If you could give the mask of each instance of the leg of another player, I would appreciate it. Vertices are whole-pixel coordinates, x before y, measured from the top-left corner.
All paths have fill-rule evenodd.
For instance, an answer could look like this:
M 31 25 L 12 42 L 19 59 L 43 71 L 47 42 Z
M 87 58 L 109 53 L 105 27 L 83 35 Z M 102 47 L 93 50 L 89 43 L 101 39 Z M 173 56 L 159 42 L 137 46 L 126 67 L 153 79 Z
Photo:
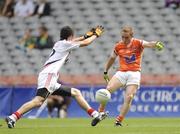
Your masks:
M 49 94 L 49 91 L 45 88 L 40 88 L 42 89 L 38 89 L 37 93 L 35 98 L 28 102 L 27 102 L 21 106 L 18 110 L 11 115 L 6 118 L 5 120 L 8 126 L 8 128 L 14 128 L 16 121 L 21 118 L 22 115 L 27 112 L 36 107 L 38 107 L 42 105 L 45 100 L 45 98 L 47 98 Z
M 119 81 L 119 79 L 114 76 L 113 76 L 109 82 L 106 88 L 111 94 L 117 90 L 124 85 Z M 100 104 L 99 109 L 98 108 L 99 112 L 103 112 L 105 109 L 106 104 Z
M 96 111 L 92 108 L 90 106 L 84 98 L 79 90 L 75 88 L 71 88 L 71 93 L 72 97 L 74 97 L 81 108 L 85 110 L 86 112 L 87 110 L 87 112 L 90 116 L 94 117 L 94 118 L 98 116 L 98 112 Z
M 120 112 L 119 116 L 116 117 L 116 121 L 115 125 L 120 126 L 121 126 L 121 123 L 128 112 L 130 108 L 133 98 L 137 91 L 138 87 L 138 85 L 128 85 L 126 88 L 126 90 L 124 96 L 124 102 L 120 110 Z
M 71 88 L 71 94 L 76 100 L 80 106 L 80 107 L 86 111 L 87 111 L 88 114 L 92 117 L 93 117 L 93 119 L 91 123 L 92 126 L 95 126 L 101 121 L 107 117 L 108 113 L 104 112 L 100 113 L 95 110 L 92 108 L 90 106 L 84 98 L 79 90 L 74 88 Z
M 21 116 L 25 113 L 36 107 L 37 107 L 41 106 L 45 99 L 45 98 L 38 96 L 35 97 L 35 98 L 28 102 L 27 102 L 24 104 L 15 112 L 10 116 L 8 116 L 16 122 L 19 118 L 20 119 Z
M 21 106 L 18 110 L 11 115 L 9 116 L 5 119 L 7 123 L 8 127 L 9 128 L 13 128 L 15 126 L 15 122 L 19 119 L 20 119 L 23 114 L 27 112 L 36 107 L 37 107 L 41 106 L 45 99 L 45 98 L 38 96 L 35 97 L 35 98 L 28 102 L 27 102 Z

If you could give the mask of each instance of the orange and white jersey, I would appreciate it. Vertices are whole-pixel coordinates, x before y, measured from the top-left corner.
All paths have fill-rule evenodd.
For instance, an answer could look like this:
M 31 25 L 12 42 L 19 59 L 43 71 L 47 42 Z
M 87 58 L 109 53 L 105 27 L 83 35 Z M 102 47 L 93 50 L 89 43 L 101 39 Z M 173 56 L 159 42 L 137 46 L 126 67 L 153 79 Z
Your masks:
M 139 40 L 141 39 L 132 38 L 130 43 L 127 45 L 126 45 L 121 41 L 116 44 L 114 49 L 114 53 L 118 56 L 119 56 L 119 65 L 120 63 L 119 71 L 141 71 L 141 63 L 142 55 L 144 47 L 143 48 L 143 43 L 147 41 Z

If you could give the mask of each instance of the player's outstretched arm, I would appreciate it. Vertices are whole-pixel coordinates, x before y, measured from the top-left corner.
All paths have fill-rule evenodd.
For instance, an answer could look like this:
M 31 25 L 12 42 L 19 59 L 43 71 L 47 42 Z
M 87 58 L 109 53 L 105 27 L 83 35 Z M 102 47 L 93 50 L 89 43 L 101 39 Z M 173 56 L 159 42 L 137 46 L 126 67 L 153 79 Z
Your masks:
M 160 41 L 156 41 L 148 42 L 144 41 L 143 43 L 143 47 L 146 48 L 153 48 L 159 51 L 160 51 L 164 48 L 164 44 Z
M 77 37 L 72 40 L 74 41 L 82 41 L 94 35 L 98 36 L 97 37 L 101 36 L 104 31 L 104 27 L 102 26 L 98 26 L 94 28 L 92 28 L 82 36 L 81 37 Z
M 72 40 L 75 41 L 75 42 L 84 40 L 84 36 L 80 36 L 82 37 L 77 37 Z
M 98 37 L 94 35 L 84 40 L 78 42 L 79 45 L 80 43 L 80 47 L 84 47 L 87 46 L 93 42 L 93 41 Z
M 80 47 L 83 47 L 88 45 L 92 43 L 96 38 L 101 36 L 102 35 L 104 31 L 104 27 L 100 26 L 95 27 L 97 28 L 93 28 L 83 36 L 84 38 L 84 40 L 78 42 L 80 45 Z

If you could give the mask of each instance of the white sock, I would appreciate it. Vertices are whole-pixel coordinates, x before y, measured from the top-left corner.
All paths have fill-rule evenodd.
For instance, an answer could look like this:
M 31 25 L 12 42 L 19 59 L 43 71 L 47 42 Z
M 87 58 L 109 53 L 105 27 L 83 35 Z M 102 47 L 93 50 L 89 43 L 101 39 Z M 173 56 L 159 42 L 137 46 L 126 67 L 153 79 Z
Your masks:
M 13 120 L 15 123 L 17 121 L 17 117 L 13 114 L 10 116 L 8 117 Z
M 94 118 L 98 117 L 99 113 L 100 112 L 95 111 L 90 115 Z

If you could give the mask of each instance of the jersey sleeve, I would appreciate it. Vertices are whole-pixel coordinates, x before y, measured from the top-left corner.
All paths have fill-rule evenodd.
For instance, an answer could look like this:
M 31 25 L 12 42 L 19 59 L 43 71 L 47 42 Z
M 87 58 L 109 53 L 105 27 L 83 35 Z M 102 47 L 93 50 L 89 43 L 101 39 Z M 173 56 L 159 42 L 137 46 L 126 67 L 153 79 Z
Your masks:
M 66 51 L 70 51 L 74 49 L 76 49 L 80 47 L 80 44 L 76 42 L 67 42 L 67 46 Z
M 142 45 L 147 44 L 150 42 L 143 40 L 142 41 Z
M 140 42 L 138 43 L 141 49 L 144 49 L 143 42 L 144 44 L 144 40 L 137 40 Z

